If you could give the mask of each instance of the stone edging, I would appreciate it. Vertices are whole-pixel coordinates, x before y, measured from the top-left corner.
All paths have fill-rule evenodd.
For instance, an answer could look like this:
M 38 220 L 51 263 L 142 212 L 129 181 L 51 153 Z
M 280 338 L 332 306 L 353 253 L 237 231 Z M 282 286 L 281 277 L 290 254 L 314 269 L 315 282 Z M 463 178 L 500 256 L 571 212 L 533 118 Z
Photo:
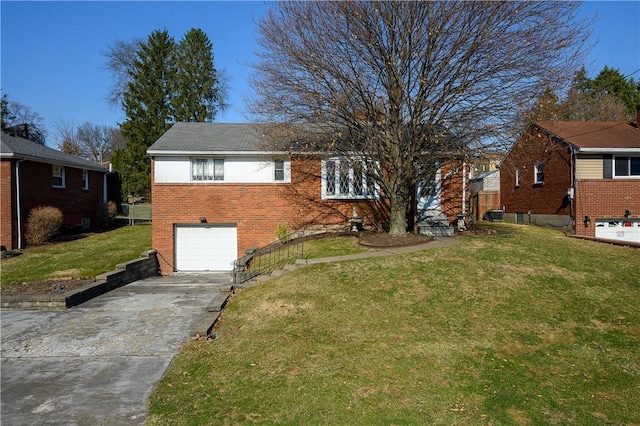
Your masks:
M 138 280 L 152 276 L 159 275 L 159 266 L 157 258 L 157 251 L 152 249 L 141 253 L 140 258 L 116 265 L 115 270 L 97 276 L 94 283 L 59 295 L 36 295 L 14 296 L 3 296 L 1 302 L 1 309 L 26 310 L 62 310 L 79 304 L 117 288 Z

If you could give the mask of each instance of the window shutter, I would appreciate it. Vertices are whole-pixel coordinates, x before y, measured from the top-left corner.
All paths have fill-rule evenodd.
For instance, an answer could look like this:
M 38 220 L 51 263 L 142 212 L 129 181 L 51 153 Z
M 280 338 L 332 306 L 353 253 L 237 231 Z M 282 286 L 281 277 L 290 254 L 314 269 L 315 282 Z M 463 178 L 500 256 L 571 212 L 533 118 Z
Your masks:
M 603 179 L 612 179 L 613 175 L 612 168 L 612 155 L 603 155 Z

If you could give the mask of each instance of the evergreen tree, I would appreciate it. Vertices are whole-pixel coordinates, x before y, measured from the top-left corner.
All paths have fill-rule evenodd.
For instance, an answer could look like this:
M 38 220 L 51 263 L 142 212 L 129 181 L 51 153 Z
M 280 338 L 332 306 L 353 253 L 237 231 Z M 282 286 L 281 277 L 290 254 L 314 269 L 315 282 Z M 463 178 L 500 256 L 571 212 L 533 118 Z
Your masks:
M 119 173 L 122 196 L 126 201 L 128 195 L 133 195 L 145 197 L 149 197 L 150 170 L 150 163 L 146 154 L 146 147 L 139 144 L 132 144 L 128 143 L 126 148 L 117 150 L 113 155 L 111 159 L 114 168 Z
M 636 83 L 631 77 L 627 78 L 617 69 L 605 66 L 601 72 L 592 80 L 593 89 L 597 92 L 611 95 L 621 100 L 625 105 L 627 114 L 629 118 L 635 118 L 636 112 L 636 108 L 640 103 L 640 82 Z
M 117 42 L 107 53 L 108 65 L 117 80 L 117 87 L 125 87 L 123 94 L 116 90 L 111 95 L 112 99 L 120 99 L 127 119 L 121 126 L 121 132 L 126 141 L 126 147 L 114 154 L 113 163 L 121 175 L 123 196 L 133 192 L 142 196 L 148 196 L 150 188 L 150 160 L 145 152 L 175 121 L 213 121 L 218 110 L 224 106 L 222 87 L 214 62 L 211 42 L 202 30 L 192 29 L 184 35 L 183 39 L 177 44 L 167 31 L 154 30 L 146 40 L 129 43 Z
M 127 119 L 122 125 L 122 133 L 129 143 L 139 144 L 147 148 L 153 143 L 170 127 L 173 117 L 171 102 L 171 87 L 176 75 L 175 58 L 175 41 L 166 30 L 162 31 L 157 30 L 152 32 L 145 44 L 141 44 L 133 68 L 130 73 L 131 79 L 124 94 L 123 107 Z
M 15 119 L 15 114 L 10 110 L 8 96 L 5 94 L 3 94 L 0 101 L 0 106 L 1 128 L 3 132 L 11 123 L 13 123 Z
M 589 78 L 584 67 L 575 74 L 570 90 L 561 105 L 559 118 L 564 120 L 579 121 L 625 121 L 636 117 L 636 105 L 640 103 L 640 89 L 632 78 L 627 79 L 617 70 L 606 66 L 595 78 Z
M 170 127 L 173 117 L 171 99 L 171 89 L 175 76 L 175 41 L 166 30 L 162 31 L 156 30 L 148 38 L 147 43 L 141 43 L 133 67 L 130 72 L 131 81 L 127 85 L 123 101 L 123 107 L 127 120 L 121 125 L 121 132 L 127 142 L 123 152 L 119 152 L 114 162 L 121 176 L 124 195 L 133 192 L 141 196 L 148 196 L 150 189 L 150 160 L 145 151 L 152 144 Z
M 188 121 L 198 122 L 213 121 L 217 112 L 217 106 L 219 102 L 219 84 L 216 70 L 214 66 L 213 49 L 212 43 L 202 30 L 194 28 L 187 32 L 177 46 L 176 54 L 177 60 L 177 71 L 174 83 L 173 97 L 174 117 L 175 121 Z

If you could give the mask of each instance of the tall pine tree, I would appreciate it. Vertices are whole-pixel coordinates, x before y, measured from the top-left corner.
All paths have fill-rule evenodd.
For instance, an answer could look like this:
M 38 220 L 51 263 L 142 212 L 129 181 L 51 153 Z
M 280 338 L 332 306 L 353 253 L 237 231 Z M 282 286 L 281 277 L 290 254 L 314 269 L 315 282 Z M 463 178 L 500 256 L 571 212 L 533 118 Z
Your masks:
M 132 192 L 148 197 L 150 188 L 150 160 L 146 154 L 147 148 L 157 140 L 176 121 L 212 121 L 223 103 L 221 86 L 215 66 L 211 41 L 201 29 L 192 29 L 186 33 L 180 42 L 176 43 L 166 30 L 152 32 L 145 42 L 138 42 L 138 48 L 132 61 L 125 61 L 133 65 L 126 68 L 128 79 L 122 98 L 122 105 L 127 119 L 121 126 L 122 135 L 127 141 L 126 148 L 114 154 L 113 160 L 115 168 L 120 172 L 124 196 Z M 110 56 L 124 53 L 113 47 Z M 121 75 L 123 70 L 116 70 L 115 75 Z
M 173 98 L 174 116 L 175 121 L 201 122 L 212 121 L 215 117 L 220 99 L 220 92 L 217 72 L 214 66 L 213 49 L 212 43 L 202 30 L 194 28 L 187 32 L 177 46 L 176 55 L 177 71 L 174 82 Z

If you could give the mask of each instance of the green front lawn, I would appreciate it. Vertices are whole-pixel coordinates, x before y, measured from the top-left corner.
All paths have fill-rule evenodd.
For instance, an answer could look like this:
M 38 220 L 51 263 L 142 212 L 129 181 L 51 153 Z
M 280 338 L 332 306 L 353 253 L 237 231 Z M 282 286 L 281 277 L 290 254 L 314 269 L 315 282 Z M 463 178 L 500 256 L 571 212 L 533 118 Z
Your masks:
M 1 285 L 7 285 L 17 283 L 60 278 L 86 279 L 114 269 L 117 264 L 138 258 L 142 252 L 151 248 L 151 224 L 140 224 L 133 226 L 127 226 L 101 233 L 91 235 L 77 240 L 46 245 L 25 250 L 21 255 L 1 260 Z
M 460 245 L 389 257 L 312 266 L 289 273 L 236 294 L 224 312 L 216 341 L 188 341 L 150 398 L 149 424 L 359 424 L 502 425 L 531 424 L 640 424 L 640 254 L 639 250 L 567 238 L 560 232 L 542 228 L 501 225 L 508 233 L 477 237 L 465 237 Z

